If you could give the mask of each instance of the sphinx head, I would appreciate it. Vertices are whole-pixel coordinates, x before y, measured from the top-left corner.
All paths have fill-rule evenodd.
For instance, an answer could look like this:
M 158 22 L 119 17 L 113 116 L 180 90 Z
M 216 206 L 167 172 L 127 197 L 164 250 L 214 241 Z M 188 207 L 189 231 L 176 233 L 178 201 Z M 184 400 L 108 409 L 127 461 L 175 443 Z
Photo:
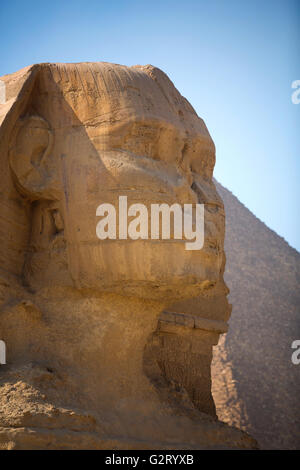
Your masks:
M 15 186 L 20 194 L 30 205 L 31 228 L 28 252 L 24 264 L 24 276 L 27 284 L 33 289 L 57 283 L 71 285 L 79 289 L 89 289 L 163 299 L 177 299 L 198 295 L 219 280 L 223 266 L 224 210 L 212 180 L 215 157 L 214 145 L 204 123 L 163 72 L 151 66 L 127 67 L 103 63 L 88 64 L 42 65 L 37 73 L 27 104 L 15 123 L 9 139 L 9 160 Z M 126 196 L 129 205 L 141 202 L 148 209 L 150 230 L 151 204 L 204 204 L 204 244 L 201 250 L 186 250 L 186 239 L 175 239 L 171 234 L 170 239 L 121 238 L 101 240 L 96 236 L 96 227 L 99 220 L 95 212 L 100 204 L 112 204 L 118 212 L 120 196 Z

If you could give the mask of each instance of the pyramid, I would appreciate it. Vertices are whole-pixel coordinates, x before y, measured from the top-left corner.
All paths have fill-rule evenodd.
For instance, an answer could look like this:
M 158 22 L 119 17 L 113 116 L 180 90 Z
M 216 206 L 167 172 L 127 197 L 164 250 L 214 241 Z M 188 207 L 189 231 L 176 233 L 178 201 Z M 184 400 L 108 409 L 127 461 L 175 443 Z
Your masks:
M 219 344 L 215 347 L 212 368 L 212 389 L 219 419 L 247 431 L 258 440 L 261 448 L 300 449 L 300 365 L 294 365 L 291 360 L 293 350 L 290 346 L 295 339 L 300 339 L 300 254 L 288 244 L 285 240 L 270 229 L 244 206 L 234 195 L 220 184 L 215 181 L 219 193 L 224 201 L 226 213 L 226 230 L 225 249 L 227 258 L 225 281 L 230 289 L 229 300 L 233 306 L 230 322 L 229 332 L 221 337 Z

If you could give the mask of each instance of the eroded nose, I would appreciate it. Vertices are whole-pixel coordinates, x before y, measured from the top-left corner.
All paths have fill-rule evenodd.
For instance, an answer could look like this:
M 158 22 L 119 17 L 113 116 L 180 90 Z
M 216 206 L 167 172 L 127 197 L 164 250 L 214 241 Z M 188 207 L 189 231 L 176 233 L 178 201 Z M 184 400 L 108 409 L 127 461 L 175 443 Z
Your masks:
M 202 181 L 199 177 L 192 182 L 191 188 L 197 196 L 198 203 L 205 204 L 207 209 L 212 212 L 216 212 L 220 210 L 221 213 L 224 213 L 224 205 L 214 186 L 214 185 L 211 181 L 207 182 L 203 180 Z

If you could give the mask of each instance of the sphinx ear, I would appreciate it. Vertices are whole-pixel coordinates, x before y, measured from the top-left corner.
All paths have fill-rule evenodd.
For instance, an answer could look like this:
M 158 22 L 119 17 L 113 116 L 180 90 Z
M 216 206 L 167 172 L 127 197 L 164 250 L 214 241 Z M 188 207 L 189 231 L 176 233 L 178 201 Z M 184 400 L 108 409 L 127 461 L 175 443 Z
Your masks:
M 32 200 L 43 198 L 49 199 L 53 199 L 55 191 L 54 175 L 55 171 L 53 159 L 51 159 L 51 153 L 53 146 L 53 134 L 47 121 L 41 117 L 36 115 L 32 115 L 18 120 L 13 130 L 10 141 L 9 150 L 9 158 L 10 166 L 15 178 L 18 189 L 24 194 Z

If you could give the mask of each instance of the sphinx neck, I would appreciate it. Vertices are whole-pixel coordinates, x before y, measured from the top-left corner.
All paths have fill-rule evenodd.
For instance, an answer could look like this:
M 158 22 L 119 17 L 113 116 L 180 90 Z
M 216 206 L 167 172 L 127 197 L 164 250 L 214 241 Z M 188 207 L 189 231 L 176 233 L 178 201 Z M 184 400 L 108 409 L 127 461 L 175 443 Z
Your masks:
M 51 367 L 59 369 L 63 373 L 68 374 L 74 378 L 76 387 L 80 389 L 82 395 L 92 406 L 97 408 L 101 403 L 101 409 L 111 409 L 123 406 L 128 410 L 133 406 L 137 406 L 137 402 L 146 403 L 148 395 L 153 403 L 153 388 L 144 371 L 144 351 L 149 339 L 156 329 L 158 317 L 164 306 L 159 302 L 147 301 L 142 299 L 109 294 L 98 295 L 91 293 L 82 293 L 69 289 L 65 289 L 51 297 L 47 291 L 43 297 L 39 296 L 38 302 L 51 334 L 45 336 L 42 347 L 45 357 L 52 362 Z

